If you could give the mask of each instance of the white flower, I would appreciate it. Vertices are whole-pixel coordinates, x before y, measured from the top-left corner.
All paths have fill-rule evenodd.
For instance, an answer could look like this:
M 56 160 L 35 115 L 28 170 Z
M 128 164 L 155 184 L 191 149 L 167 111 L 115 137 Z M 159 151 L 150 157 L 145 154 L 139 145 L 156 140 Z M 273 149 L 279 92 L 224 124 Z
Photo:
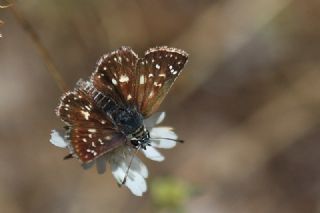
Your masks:
M 161 148 L 167 149 L 172 148 L 176 145 L 177 136 L 170 127 L 153 127 L 163 121 L 165 117 L 165 112 L 161 113 L 156 113 L 152 116 L 144 121 L 145 127 L 149 130 L 151 139 L 151 146 L 147 146 L 145 150 L 141 150 L 146 157 L 155 161 L 162 161 L 166 158 L 156 149 Z M 124 144 L 116 149 L 101 156 L 94 161 L 82 165 L 84 169 L 89 169 L 95 164 L 99 174 L 103 174 L 106 170 L 107 162 L 111 167 L 112 173 L 119 185 L 123 181 L 131 159 L 136 149 Z M 138 196 L 142 196 L 143 193 L 147 191 L 147 185 L 145 180 L 148 176 L 148 170 L 144 163 L 136 156 L 134 156 L 128 174 L 125 184 L 134 195 Z M 54 145 L 63 148 L 72 149 L 70 142 L 60 135 L 56 130 L 52 130 L 50 142 Z

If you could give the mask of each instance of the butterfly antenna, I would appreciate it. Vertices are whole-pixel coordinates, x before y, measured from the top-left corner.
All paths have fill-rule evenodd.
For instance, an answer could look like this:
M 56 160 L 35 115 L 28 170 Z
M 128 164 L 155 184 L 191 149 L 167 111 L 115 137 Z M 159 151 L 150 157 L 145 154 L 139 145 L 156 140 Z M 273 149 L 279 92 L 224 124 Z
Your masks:
M 123 180 L 121 184 L 122 185 L 124 185 L 126 182 L 130 168 L 134 158 L 140 149 L 141 147 L 141 145 L 138 146 L 138 147 L 132 155 L 127 169 Z
M 162 139 L 169 140 L 181 143 L 184 143 L 184 140 L 175 139 L 169 138 L 150 138 L 150 140 L 161 140 Z

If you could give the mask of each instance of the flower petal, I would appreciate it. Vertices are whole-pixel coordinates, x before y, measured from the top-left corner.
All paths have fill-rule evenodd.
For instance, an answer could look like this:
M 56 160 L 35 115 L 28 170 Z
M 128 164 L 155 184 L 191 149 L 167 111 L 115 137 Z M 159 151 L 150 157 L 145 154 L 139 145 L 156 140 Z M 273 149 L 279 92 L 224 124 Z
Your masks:
M 121 166 L 118 165 L 120 164 L 115 163 L 111 163 L 111 165 L 112 173 L 118 184 L 121 184 L 124 178 L 125 172 L 125 170 L 124 172 Z
M 176 142 L 171 140 L 164 139 L 161 139 L 157 140 L 151 140 L 151 144 L 153 147 L 166 149 L 170 149 L 176 146 Z
M 52 129 L 51 134 L 50 142 L 54 145 L 61 148 L 66 148 L 68 146 L 68 142 L 55 130 L 53 130 Z
M 143 193 L 147 191 L 147 185 L 145 179 L 139 174 L 138 173 L 131 170 L 130 169 L 125 185 L 129 188 L 131 192 L 137 196 L 142 196 Z
M 172 128 L 168 127 L 155 127 L 157 128 L 152 128 L 152 130 L 150 132 L 151 141 L 151 145 L 157 148 L 161 148 L 168 149 L 172 148 L 176 145 L 176 141 L 173 141 L 178 138 L 176 134 L 172 131 Z M 152 139 L 152 138 L 156 138 L 156 139 Z M 172 140 L 168 140 L 170 139 L 174 139 Z M 162 139 L 157 139 L 159 138 L 161 138 Z M 169 139 L 165 139 L 166 138 L 167 138 Z
M 131 167 L 130 169 L 135 171 L 141 175 L 142 177 L 147 178 L 148 176 L 148 170 L 144 163 L 137 157 L 134 157 L 132 162 Z
M 128 175 L 125 185 L 126 186 L 127 186 L 132 193 L 137 196 L 142 196 L 142 195 L 147 189 L 146 181 L 145 180 L 139 173 L 135 171 L 130 169 Z M 115 178 L 119 184 L 121 184 L 125 176 L 126 171 L 127 169 L 127 165 L 125 161 L 119 162 L 111 161 L 111 163 L 112 173 Z
M 147 129 L 149 130 L 156 125 L 160 123 L 164 120 L 165 116 L 165 112 L 159 112 L 155 113 L 150 117 L 144 120 L 144 124 Z
M 171 127 L 154 127 L 156 128 L 152 128 L 152 130 L 150 132 L 150 136 L 153 137 L 158 138 L 156 137 L 161 137 L 175 139 L 179 138 L 177 136 L 177 135 L 173 132 Z
M 89 169 L 94 165 L 95 161 L 92 161 L 88 163 L 83 163 L 81 166 L 84 168 L 82 169 L 88 170 Z
M 103 174 L 106 170 L 106 159 L 104 155 L 96 159 L 96 167 L 98 174 Z
M 165 159 L 163 155 L 153 147 L 151 146 L 147 146 L 145 151 L 144 148 L 142 151 L 146 157 L 150 159 L 155 161 L 159 161 L 159 162 L 164 160 Z

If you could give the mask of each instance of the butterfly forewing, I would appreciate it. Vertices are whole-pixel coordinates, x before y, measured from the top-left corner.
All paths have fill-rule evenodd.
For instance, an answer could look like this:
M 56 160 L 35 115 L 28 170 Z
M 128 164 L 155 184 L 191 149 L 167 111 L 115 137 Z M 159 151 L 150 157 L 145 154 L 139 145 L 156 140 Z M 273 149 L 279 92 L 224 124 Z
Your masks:
M 96 70 L 92 75 L 91 79 L 95 87 L 100 91 L 113 97 L 113 99 L 119 102 L 119 103 L 126 104 L 128 100 L 132 99 L 134 97 L 131 93 L 135 80 L 135 74 L 138 57 L 136 53 L 134 53 L 132 49 L 128 47 L 121 47 L 121 48 L 113 52 L 102 57 L 99 61 Z
M 157 48 L 153 48 L 147 51 L 144 58 L 140 59 L 138 62 L 136 74 L 136 82 L 134 90 L 134 96 L 135 104 L 141 113 L 146 117 L 150 116 L 154 112 L 156 111 L 163 100 L 184 66 L 188 59 L 188 55 L 184 51 L 173 48 L 163 47 L 159 47 Z
M 109 117 L 104 114 L 94 101 L 92 96 L 83 88 L 76 88 L 73 92 L 69 92 L 61 98 L 61 102 L 57 109 L 57 113 L 60 118 L 69 125 L 68 136 L 71 142 L 71 148 L 75 155 L 84 163 L 89 162 L 99 156 L 121 145 L 125 141 L 125 137 L 116 128 Z

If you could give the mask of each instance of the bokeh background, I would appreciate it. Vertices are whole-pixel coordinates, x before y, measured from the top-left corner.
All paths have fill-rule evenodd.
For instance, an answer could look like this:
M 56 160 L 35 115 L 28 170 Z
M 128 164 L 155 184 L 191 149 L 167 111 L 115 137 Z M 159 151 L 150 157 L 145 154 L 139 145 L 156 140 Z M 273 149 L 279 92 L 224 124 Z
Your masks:
M 17 0 L 15 8 L 0 9 L 0 18 L 4 23 L 0 28 L 0 137 L 0 211 L 8 213 L 37 212 L 198 212 L 238 213 L 257 212 L 307 213 L 320 212 L 320 23 L 320 0 L 301 1 L 297 0 L 193 0 L 77 1 Z M 97 59 L 103 54 L 124 45 L 129 45 L 140 54 L 150 47 L 160 45 L 168 45 L 183 49 L 190 53 L 189 63 L 160 108 L 168 113 L 164 124 L 174 126 L 179 136 L 187 141 L 173 150 L 163 151 L 167 159 L 161 164 L 144 159 L 150 170 L 149 191 L 142 197 L 135 197 L 125 188 L 118 188 L 109 171 L 100 176 L 94 169 L 84 171 L 76 160 L 62 161 L 66 151 L 52 146 L 49 142 L 50 129 L 62 127 L 62 122 L 53 114 L 62 93 L 48 71 L 48 63 L 38 49 L 39 43 L 46 48 L 68 87 L 72 88 L 79 78 L 87 78 L 93 70 Z M 24 27 L 26 20 L 32 28 Z

